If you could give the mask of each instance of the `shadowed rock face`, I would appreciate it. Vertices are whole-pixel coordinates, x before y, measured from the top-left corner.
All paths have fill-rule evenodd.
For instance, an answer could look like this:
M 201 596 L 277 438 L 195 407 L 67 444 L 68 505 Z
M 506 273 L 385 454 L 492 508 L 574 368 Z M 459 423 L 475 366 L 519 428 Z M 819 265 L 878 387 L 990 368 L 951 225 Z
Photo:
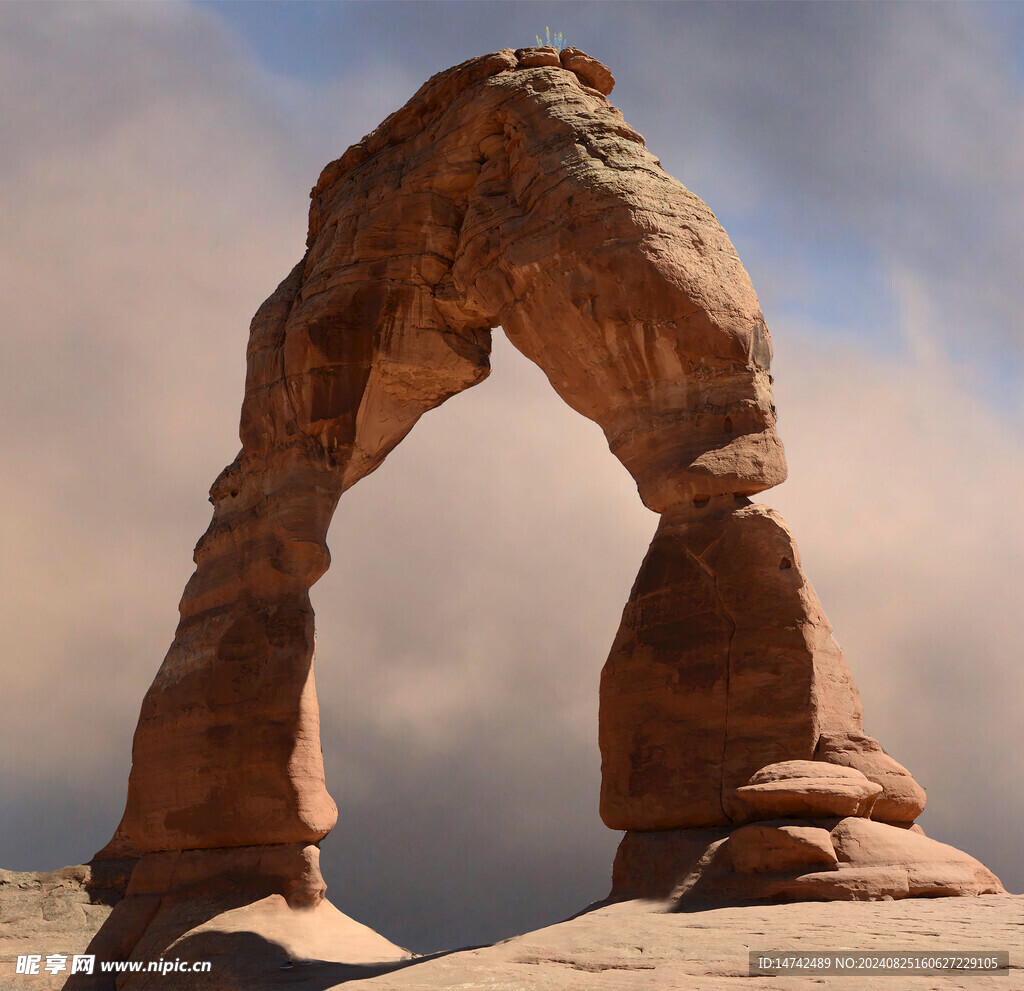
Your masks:
M 923 794 L 906 771 L 863 734 L 858 695 L 781 516 L 747 498 L 785 480 L 786 469 L 771 397 L 771 343 L 753 288 L 726 234 L 706 205 L 665 172 L 608 99 L 612 74 L 581 51 L 538 48 L 479 57 L 434 77 L 400 110 L 325 170 L 312 191 L 306 254 L 256 314 L 250 329 L 239 453 L 210 488 L 214 520 L 195 548 L 196 570 L 184 591 L 175 639 L 141 707 L 122 831 L 142 854 L 118 917 L 134 937 L 101 932 L 96 943 L 126 955 L 144 931 L 177 926 L 178 904 L 232 894 L 312 912 L 324 899 L 317 844 L 336 823 L 337 809 L 325 787 L 313 669 L 314 633 L 308 590 L 329 566 L 326 532 L 342 492 L 378 467 L 423 413 L 488 376 L 491 328 L 500 325 L 571 407 L 599 424 L 660 524 L 631 595 L 601 682 L 602 814 L 609 827 L 634 831 L 617 870 L 623 892 L 649 831 L 697 830 L 682 844 L 698 858 L 737 825 L 799 812 L 861 816 L 874 806 L 887 822 L 911 823 L 923 806 Z M 859 863 L 884 872 L 885 854 L 869 855 L 879 836 L 907 863 L 922 846 L 852 825 L 843 832 L 797 822 L 780 831 L 746 831 L 734 846 L 740 887 L 756 876 L 761 891 L 796 890 L 771 880 L 773 866 L 812 865 L 815 890 L 852 891 L 825 878 L 856 837 Z M 401 949 L 383 943 L 376 952 L 402 957 Z

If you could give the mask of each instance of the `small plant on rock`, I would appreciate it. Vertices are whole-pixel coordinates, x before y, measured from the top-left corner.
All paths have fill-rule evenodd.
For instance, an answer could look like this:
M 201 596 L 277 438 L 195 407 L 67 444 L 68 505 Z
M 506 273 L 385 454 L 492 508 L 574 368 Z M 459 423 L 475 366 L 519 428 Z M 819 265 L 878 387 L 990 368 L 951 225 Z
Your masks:
M 550 33 L 550 29 L 546 26 L 545 31 L 546 42 L 539 35 L 535 36 L 539 46 L 546 46 L 554 48 L 559 53 L 564 46 L 562 33 L 558 33 L 552 37 Z

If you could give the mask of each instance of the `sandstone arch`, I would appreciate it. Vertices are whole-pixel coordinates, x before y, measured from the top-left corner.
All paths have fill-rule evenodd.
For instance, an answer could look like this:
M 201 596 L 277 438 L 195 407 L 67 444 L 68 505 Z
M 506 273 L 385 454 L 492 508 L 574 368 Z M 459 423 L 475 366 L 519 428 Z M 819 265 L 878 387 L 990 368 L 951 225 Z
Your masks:
M 769 840 L 736 842 L 742 863 L 767 863 L 768 886 L 716 850 L 743 823 L 786 817 L 817 822 L 812 864 L 833 848 L 823 821 L 868 816 L 908 828 L 923 807 L 923 791 L 862 729 L 859 698 L 783 519 L 748 498 L 784 480 L 786 470 L 771 398 L 771 343 L 753 288 L 728 238 L 707 206 L 666 173 L 606 98 L 613 82 L 606 68 L 577 50 L 526 49 L 485 55 L 434 77 L 401 109 L 324 171 L 312 192 L 307 253 L 256 314 L 250 330 L 240 452 L 210 488 L 214 520 L 195 548 L 196 571 L 184 591 L 176 637 L 144 701 L 135 737 L 127 806 L 121 829 L 143 854 L 128 891 L 138 899 L 182 897 L 219 877 L 286 896 L 292 906 L 316 906 L 324 896 L 316 846 L 334 825 L 338 812 L 325 786 L 313 672 L 313 616 L 307 591 L 328 567 L 327 528 L 342 492 L 377 468 L 423 413 L 487 377 L 491 327 L 502 325 L 515 347 L 540 366 L 566 403 L 599 424 L 660 524 L 625 611 L 601 685 L 602 814 L 609 827 L 630 830 L 615 869 L 618 893 L 669 893 L 688 877 L 722 893 L 827 897 L 998 890 L 998 881 L 964 854 L 934 885 L 907 883 L 907 865 L 882 858 L 834 883 L 815 867 L 779 881 Z
M 501 323 L 513 344 L 538 364 L 570 406 L 599 423 L 650 508 L 663 514 L 705 498 L 753 494 L 786 477 L 769 386 L 770 343 L 752 288 L 723 230 L 702 202 L 666 174 L 592 82 L 610 87 L 597 64 L 576 52 L 566 56 L 584 75 L 567 70 L 552 53 L 533 53 L 530 68 L 505 51 L 464 65 L 429 82 L 408 105 L 326 170 L 313 190 L 307 254 L 258 312 L 252 323 L 239 455 L 210 489 L 215 518 L 194 552 L 197 568 L 185 591 L 176 639 L 145 701 L 136 738 L 126 826 L 140 848 L 149 851 L 319 841 L 337 814 L 323 784 L 311 671 L 312 617 L 306 592 L 328 567 L 327 528 L 340 493 L 378 466 L 424 412 L 487 376 L 490 328 Z M 180 774 L 168 774 L 171 755 L 187 758 Z

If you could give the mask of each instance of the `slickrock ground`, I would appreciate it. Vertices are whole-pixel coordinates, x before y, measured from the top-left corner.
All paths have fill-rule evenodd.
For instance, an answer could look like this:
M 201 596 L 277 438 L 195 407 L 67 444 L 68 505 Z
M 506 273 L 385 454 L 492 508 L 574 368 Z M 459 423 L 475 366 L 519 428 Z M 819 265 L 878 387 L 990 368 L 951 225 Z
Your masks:
M 420 958 L 406 965 L 363 966 L 319 961 L 304 963 L 296 952 L 296 933 L 279 930 L 274 942 L 254 946 L 252 933 L 223 934 L 245 926 L 244 920 L 223 916 L 191 934 L 189 946 L 181 948 L 183 958 L 200 959 L 205 943 L 216 966 L 209 976 L 190 981 L 180 975 L 123 983 L 123 989 L 160 988 L 181 991 L 225 991 L 229 988 L 370 991 L 474 991 L 799 991 L 837 987 L 849 991 L 1020 991 L 1024 986 L 1021 948 L 1024 943 L 1024 895 L 999 895 L 878 902 L 801 903 L 722 908 L 688 913 L 666 913 L 661 903 L 634 901 L 602 907 L 574 919 L 489 946 Z M 1007 976 L 748 977 L 748 949 L 894 951 L 1009 950 L 1011 969 Z M 64 977 L 29 978 L 14 974 L 13 958 L 32 940 L 0 937 L 0 989 L 58 989 Z M 70 930 L 44 944 L 54 952 L 82 952 L 86 937 L 75 938 Z M 228 972 L 245 983 L 223 983 Z M 307 934 L 302 945 L 308 950 L 315 947 Z
M 736 907 L 666 915 L 655 902 L 630 902 L 601 908 L 572 920 L 484 948 L 436 957 L 372 979 L 346 982 L 344 991 L 474 989 L 493 991 L 741 991 L 793 991 L 836 987 L 854 991 L 949 991 L 954 989 L 1020 991 L 1024 986 L 1020 947 L 1024 941 L 1024 896 L 982 896 L 874 903 L 853 902 Z M 805 978 L 748 976 L 748 949 L 845 950 L 1009 949 L 1012 972 L 1005 976 L 918 977 L 890 976 Z M 337 987 L 312 976 L 304 983 L 289 986 L 312 989 Z

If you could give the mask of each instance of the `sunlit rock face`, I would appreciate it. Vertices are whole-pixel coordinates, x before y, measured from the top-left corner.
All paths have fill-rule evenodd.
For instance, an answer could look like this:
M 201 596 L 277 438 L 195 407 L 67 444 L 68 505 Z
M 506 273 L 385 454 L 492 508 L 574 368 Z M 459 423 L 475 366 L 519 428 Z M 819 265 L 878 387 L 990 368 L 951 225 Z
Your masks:
M 814 796 L 812 808 L 861 813 L 872 804 L 888 823 L 911 824 L 924 798 L 909 774 L 863 734 L 857 692 L 781 516 L 749 499 L 787 477 L 771 393 L 771 342 L 754 290 L 725 232 L 705 203 L 666 173 L 607 98 L 614 82 L 608 69 L 577 49 L 537 48 L 484 55 L 433 77 L 406 105 L 324 170 L 312 191 L 307 252 L 256 314 L 251 326 L 238 454 L 212 485 L 213 520 L 194 550 L 196 569 L 183 594 L 176 637 L 141 706 L 123 832 L 141 855 L 121 916 L 140 934 L 162 905 L 219 892 L 274 899 L 295 911 L 315 909 L 324 899 L 316 846 L 335 824 L 338 811 L 325 786 L 313 670 L 314 630 L 308 591 L 330 564 L 325 536 L 343 491 L 377 468 L 423 413 L 488 376 L 491 329 L 499 325 L 572 408 L 596 422 L 660 523 L 625 612 L 601 682 L 602 813 L 609 826 L 637 835 L 742 826 L 774 814 L 775 794 Z M 778 833 L 746 832 L 735 849 L 743 877 L 761 876 L 757 866 L 806 862 L 826 874 L 852 843 L 814 823 Z M 768 766 L 816 760 L 837 771 L 801 777 L 817 785 L 750 781 Z M 882 834 L 854 830 L 861 863 L 881 869 L 864 851 Z

